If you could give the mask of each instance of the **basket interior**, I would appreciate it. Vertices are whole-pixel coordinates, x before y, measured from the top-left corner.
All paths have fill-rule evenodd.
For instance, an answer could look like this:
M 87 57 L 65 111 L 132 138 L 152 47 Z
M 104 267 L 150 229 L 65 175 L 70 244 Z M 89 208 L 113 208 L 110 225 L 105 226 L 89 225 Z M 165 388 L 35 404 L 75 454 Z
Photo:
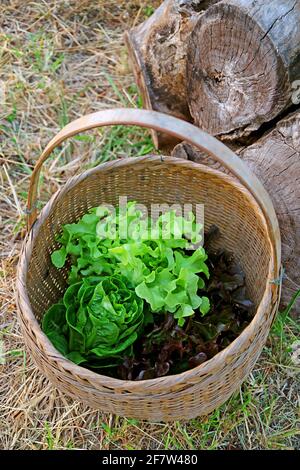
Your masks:
M 180 165 L 170 162 L 153 161 L 146 163 L 145 159 L 126 165 L 102 167 L 88 171 L 66 190 L 61 191 L 54 204 L 48 205 L 44 210 L 36 230 L 27 276 L 27 290 L 32 309 L 39 322 L 48 307 L 62 297 L 66 287 L 67 269 L 58 270 L 51 263 L 50 255 L 58 246 L 54 236 L 60 232 L 62 224 L 75 222 L 91 208 L 104 203 L 118 205 L 119 196 L 126 196 L 130 200 L 134 200 L 145 205 L 166 203 L 171 204 L 204 204 L 205 230 L 215 223 L 221 231 L 221 238 L 214 244 L 232 251 L 245 270 L 247 287 L 250 297 L 258 307 L 264 293 L 268 276 L 271 251 L 266 225 L 262 213 L 248 192 L 231 178 L 201 165 Z

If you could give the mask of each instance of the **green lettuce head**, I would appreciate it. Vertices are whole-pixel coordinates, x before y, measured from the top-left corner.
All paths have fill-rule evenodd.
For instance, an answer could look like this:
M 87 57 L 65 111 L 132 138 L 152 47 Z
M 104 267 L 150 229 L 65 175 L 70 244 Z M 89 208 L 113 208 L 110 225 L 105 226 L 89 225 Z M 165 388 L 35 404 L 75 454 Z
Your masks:
M 136 340 L 142 328 L 144 320 L 143 307 L 143 300 L 136 295 L 134 289 L 128 287 L 126 278 L 117 274 L 103 277 L 95 276 L 87 277 L 68 287 L 61 302 L 52 306 L 45 314 L 42 326 L 43 330 L 56 348 L 65 356 L 75 363 L 93 367 L 101 367 L 117 365 L 122 357 L 131 353 L 131 346 Z

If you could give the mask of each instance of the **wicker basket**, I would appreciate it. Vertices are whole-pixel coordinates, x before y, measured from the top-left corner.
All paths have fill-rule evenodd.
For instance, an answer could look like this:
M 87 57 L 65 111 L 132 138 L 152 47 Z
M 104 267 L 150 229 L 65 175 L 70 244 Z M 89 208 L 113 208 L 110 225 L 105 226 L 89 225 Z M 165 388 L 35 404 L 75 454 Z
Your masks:
M 145 420 L 170 420 L 187 419 L 209 413 L 228 399 L 239 386 L 253 367 L 264 345 L 278 305 L 279 291 L 278 283 L 273 281 L 278 278 L 280 265 L 280 237 L 277 219 L 270 198 L 258 180 L 235 154 L 220 142 L 188 123 L 153 111 L 116 109 L 95 113 L 81 118 L 69 124 L 52 139 L 36 164 L 32 177 L 28 201 L 28 222 L 29 232 L 24 243 L 18 267 L 17 284 L 17 299 L 20 319 L 26 345 L 41 371 L 59 389 L 72 397 L 104 411 Z M 105 203 L 117 204 L 119 196 L 125 196 L 147 205 L 154 203 L 205 203 L 205 225 L 217 224 L 222 234 L 219 245 L 233 251 L 245 270 L 249 294 L 256 304 L 256 313 L 250 325 L 228 347 L 200 366 L 181 374 L 143 381 L 124 381 L 103 376 L 76 365 L 63 357 L 52 345 L 41 329 L 40 325 L 43 314 L 47 308 L 61 297 L 66 287 L 67 271 L 55 269 L 51 262 L 50 255 L 57 246 L 55 236 L 64 224 L 76 221 L 90 208 Z M 199 164 L 171 157 L 149 156 L 114 161 L 103 164 L 69 180 L 51 199 L 36 220 L 37 185 L 41 167 L 53 149 L 69 137 L 92 128 L 114 124 L 139 125 L 167 133 L 193 144 L 208 153 L 234 174 L 236 178 Z

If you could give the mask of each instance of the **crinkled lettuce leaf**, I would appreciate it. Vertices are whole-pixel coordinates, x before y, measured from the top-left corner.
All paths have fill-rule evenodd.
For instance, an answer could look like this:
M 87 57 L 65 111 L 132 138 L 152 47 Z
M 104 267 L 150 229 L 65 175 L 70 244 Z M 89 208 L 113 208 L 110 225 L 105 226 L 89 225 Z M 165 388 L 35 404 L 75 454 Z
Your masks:
M 84 363 L 91 363 L 98 366 L 105 366 L 108 359 L 110 365 L 118 364 L 121 353 L 130 353 L 129 349 L 136 340 L 144 322 L 143 300 L 137 296 L 133 288 L 128 288 L 126 279 L 120 275 L 113 276 L 84 278 L 79 282 L 68 287 L 61 302 L 52 306 L 46 313 L 43 319 L 42 328 L 57 349 L 64 355 L 77 364 Z
M 205 279 L 209 278 L 209 273 L 206 263 L 207 257 L 204 248 L 200 246 L 192 251 L 192 244 L 198 244 L 201 240 L 200 234 L 202 226 L 196 223 L 195 216 L 191 213 L 186 217 L 178 216 L 174 210 L 163 213 L 154 220 L 144 215 L 135 202 L 130 202 L 124 207 L 120 207 L 115 210 L 104 206 L 92 209 L 76 223 L 64 225 L 62 233 L 58 239 L 62 246 L 51 254 L 52 263 L 58 268 L 62 268 L 68 259 L 71 264 L 68 281 L 70 285 L 66 292 L 62 301 L 47 312 L 43 322 L 44 330 L 58 350 L 75 362 L 80 363 L 87 361 L 94 364 L 109 360 L 110 364 L 128 349 L 135 341 L 143 324 L 153 321 L 153 315 L 163 312 L 172 313 L 181 327 L 187 317 L 192 316 L 197 308 L 203 316 L 210 310 L 209 299 L 198 292 L 205 287 Z M 145 312 L 143 316 L 143 304 Z

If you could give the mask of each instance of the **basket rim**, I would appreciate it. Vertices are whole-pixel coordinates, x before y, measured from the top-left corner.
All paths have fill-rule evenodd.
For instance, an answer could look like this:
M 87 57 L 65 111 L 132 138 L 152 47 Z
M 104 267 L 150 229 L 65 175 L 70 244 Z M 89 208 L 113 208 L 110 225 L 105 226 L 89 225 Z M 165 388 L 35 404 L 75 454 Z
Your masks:
M 65 371 L 76 375 L 84 379 L 89 379 L 105 387 L 124 390 L 124 383 L 128 392 L 136 391 L 144 386 L 149 390 L 159 384 L 168 386 L 191 382 L 196 378 L 200 371 L 202 375 L 221 363 L 229 364 L 231 359 L 239 348 L 239 344 L 250 340 L 252 335 L 264 314 L 264 306 L 268 304 L 276 292 L 274 280 L 277 276 L 274 270 L 275 249 L 272 243 L 265 217 L 258 203 L 250 191 L 232 176 L 202 164 L 175 157 L 155 155 L 148 155 L 140 157 L 129 157 L 100 164 L 68 179 L 62 187 L 57 190 L 41 211 L 36 221 L 24 240 L 20 255 L 17 269 L 16 292 L 19 315 L 22 325 L 26 328 L 30 323 L 30 329 L 43 345 L 44 350 L 49 358 L 53 358 L 61 367 Z M 145 380 L 126 380 L 110 377 L 100 374 L 76 364 L 67 359 L 56 349 L 43 331 L 32 310 L 26 287 L 27 273 L 34 243 L 41 227 L 58 201 L 62 197 L 77 184 L 95 173 L 110 171 L 113 167 L 132 166 L 137 166 L 146 162 L 152 164 L 171 164 L 193 169 L 195 172 L 213 175 L 232 185 L 246 196 L 260 218 L 263 225 L 270 249 L 270 257 L 268 273 L 265 283 L 265 290 L 260 302 L 257 307 L 255 315 L 247 327 L 224 349 L 202 364 L 181 373 Z

